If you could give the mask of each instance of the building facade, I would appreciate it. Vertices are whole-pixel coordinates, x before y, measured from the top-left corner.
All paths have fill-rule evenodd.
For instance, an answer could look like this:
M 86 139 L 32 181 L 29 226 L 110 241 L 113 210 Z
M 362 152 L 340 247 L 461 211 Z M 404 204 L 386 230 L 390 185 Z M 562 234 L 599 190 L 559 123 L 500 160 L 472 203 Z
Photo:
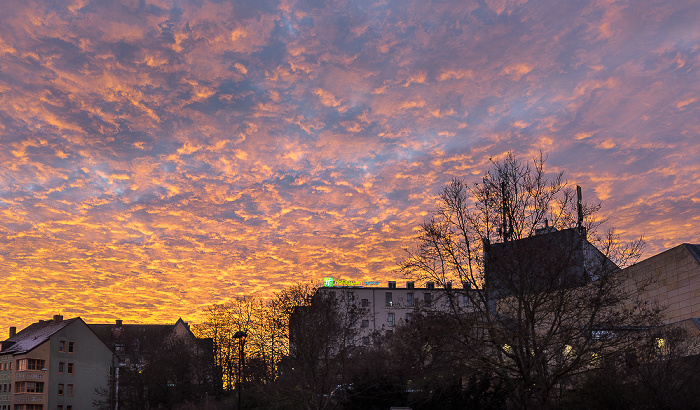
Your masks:
M 61 315 L 55 315 L 52 320 L 43 320 L 33 324 L 17 333 L 11 328 L 9 338 L 3 342 L 0 350 L 0 410 L 74 410 L 92 408 L 94 402 L 104 402 L 108 407 L 113 393 L 113 370 L 116 363 L 116 356 L 80 318 L 64 320 Z
M 290 350 L 293 354 L 297 338 L 293 329 L 311 327 L 312 323 L 298 326 L 294 322 L 303 321 L 306 312 L 321 299 L 333 302 L 335 313 L 341 318 L 344 336 L 342 342 L 346 346 L 368 346 L 379 338 L 391 336 L 395 328 L 410 322 L 417 309 L 425 312 L 468 311 L 470 303 L 467 295 L 468 289 L 455 289 L 449 284 L 444 288 L 436 288 L 433 282 L 427 282 L 425 287 L 415 287 L 415 283 L 411 281 L 406 282 L 404 287 L 398 287 L 396 281 L 389 281 L 386 287 L 378 286 L 374 287 L 329 285 L 319 288 L 310 307 L 299 307 L 290 320 Z
M 658 305 L 662 310 L 664 324 L 670 324 L 688 320 L 700 318 L 700 245 L 694 244 L 681 244 L 639 262 L 624 269 L 623 273 L 629 278 L 626 285 L 635 289 L 644 288 L 641 298 L 649 303 Z

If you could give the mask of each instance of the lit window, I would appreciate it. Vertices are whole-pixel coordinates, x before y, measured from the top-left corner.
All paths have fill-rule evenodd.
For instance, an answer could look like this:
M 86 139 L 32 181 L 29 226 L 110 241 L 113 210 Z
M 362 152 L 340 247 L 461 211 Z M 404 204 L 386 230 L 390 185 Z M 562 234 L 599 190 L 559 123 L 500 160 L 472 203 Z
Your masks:
M 389 307 L 393 306 L 393 297 L 392 292 L 385 292 L 385 296 L 386 306 Z
M 507 354 L 512 354 L 513 352 L 511 345 L 505 344 L 503 346 L 503 351 Z
M 388 316 L 388 326 L 390 327 L 394 327 L 395 323 L 395 314 L 393 313 L 389 313 Z
M 68 345 L 68 352 L 70 353 L 74 353 L 74 344 L 76 343 L 72 342 L 69 342 Z
M 414 305 L 414 293 L 407 293 L 407 299 L 406 297 L 407 307 L 413 307 Z
M 67 372 L 69 374 L 73 374 L 74 367 L 74 363 L 68 363 Z
M 663 338 L 656 338 L 655 341 L 656 348 L 659 353 L 663 354 L 667 354 L 669 350 L 669 346 L 667 344 L 666 340 Z
M 565 355 L 569 355 L 572 351 L 572 346 L 570 345 L 565 345 L 563 350 L 564 354 Z

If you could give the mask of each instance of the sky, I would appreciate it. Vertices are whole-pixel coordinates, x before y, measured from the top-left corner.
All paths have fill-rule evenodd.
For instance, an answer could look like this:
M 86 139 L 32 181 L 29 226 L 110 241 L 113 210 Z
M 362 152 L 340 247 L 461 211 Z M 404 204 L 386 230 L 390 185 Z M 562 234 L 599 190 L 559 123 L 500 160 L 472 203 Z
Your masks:
M 0 178 L 0 332 L 59 314 L 94 322 L 174 323 L 178 317 L 197 323 L 204 308 L 240 295 L 266 296 L 298 281 L 320 282 L 325 275 L 350 280 L 404 280 L 397 267 L 421 224 L 435 208 L 438 193 L 453 177 L 475 183 L 492 163 L 510 151 L 526 162 L 544 151 L 550 172 L 563 172 L 570 183 L 582 185 L 585 202 L 602 202 L 600 216 L 626 240 L 645 236 L 645 258 L 679 244 L 700 242 L 700 3 L 696 0 L 558 1 L 545 0 L 223 1 L 3 0 L 0 12 Z

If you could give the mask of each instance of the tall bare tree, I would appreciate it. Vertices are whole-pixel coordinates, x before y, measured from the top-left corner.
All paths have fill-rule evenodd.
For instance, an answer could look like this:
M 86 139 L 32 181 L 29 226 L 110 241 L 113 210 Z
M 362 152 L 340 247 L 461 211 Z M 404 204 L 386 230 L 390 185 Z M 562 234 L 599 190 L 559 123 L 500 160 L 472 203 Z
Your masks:
M 657 312 L 637 299 L 640 289 L 625 285 L 619 268 L 639 257 L 642 244 L 641 239 L 629 245 L 621 244 L 613 231 L 600 235 L 596 231 L 600 223 L 594 218 L 599 205 L 587 206 L 581 203 L 560 173 L 549 176 L 545 170 L 545 159 L 542 154 L 530 164 L 522 164 L 511 153 L 501 161 L 496 161 L 480 181 L 470 186 L 462 180 L 454 180 L 441 192 L 439 206 L 432 218 L 422 225 L 415 248 L 409 250 L 402 267 L 406 275 L 444 285 L 455 282 L 465 287 L 446 291 L 450 299 L 466 298 L 468 308 L 462 303 L 451 303 L 452 338 L 463 346 L 463 364 L 477 371 L 485 370 L 511 387 L 513 406 L 550 406 L 562 390 L 573 382 L 575 375 L 596 365 L 607 356 L 618 354 L 632 343 L 631 331 L 653 323 Z

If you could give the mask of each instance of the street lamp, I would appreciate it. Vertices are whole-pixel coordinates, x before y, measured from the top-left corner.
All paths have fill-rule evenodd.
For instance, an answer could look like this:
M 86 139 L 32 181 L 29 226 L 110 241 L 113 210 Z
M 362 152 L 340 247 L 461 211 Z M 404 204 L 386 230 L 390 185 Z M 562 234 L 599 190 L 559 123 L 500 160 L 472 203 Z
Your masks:
M 238 394 L 238 409 L 241 410 L 241 399 L 242 381 L 244 361 L 244 349 L 243 351 L 244 340 L 247 336 L 247 331 L 237 331 L 233 336 L 234 339 L 239 339 L 239 356 L 238 379 L 238 388 L 237 386 Z

